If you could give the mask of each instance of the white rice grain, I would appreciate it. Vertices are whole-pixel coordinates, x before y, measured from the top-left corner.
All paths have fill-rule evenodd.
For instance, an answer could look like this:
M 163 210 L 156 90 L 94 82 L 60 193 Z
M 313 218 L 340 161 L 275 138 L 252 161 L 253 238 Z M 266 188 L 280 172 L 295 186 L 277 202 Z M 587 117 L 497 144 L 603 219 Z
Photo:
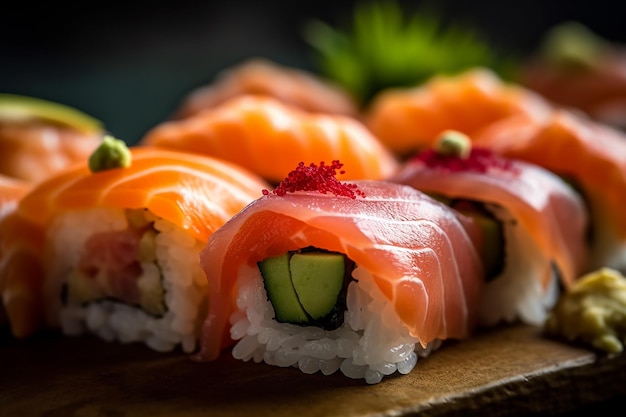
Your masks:
M 330 375 L 334 373 L 340 369 L 341 364 L 343 361 L 340 357 L 335 357 L 327 360 L 320 360 L 320 370 L 322 374 L 326 375 Z
M 160 337 L 154 335 L 149 337 L 145 341 L 146 345 L 152 349 L 159 352 L 168 352 L 173 350 L 176 346 L 176 344 L 166 341 Z
M 382 381 L 383 375 L 383 374 L 371 368 L 370 368 L 365 371 L 365 373 L 364 378 L 368 384 L 376 384 Z
M 106 321 L 106 315 L 99 309 L 88 309 L 87 313 L 85 316 L 85 322 L 88 328 L 92 330 L 98 329 L 104 325 Z
M 335 341 L 326 337 L 321 339 L 312 341 L 308 341 L 303 344 L 300 349 L 302 354 L 306 356 L 310 356 L 316 358 L 329 360 L 337 356 L 336 355 L 337 347 Z
M 301 356 L 298 362 L 298 366 L 301 371 L 307 374 L 314 374 L 320 370 L 320 362 L 319 358 L 312 357 L 308 356 Z
M 233 357 L 237 359 L 246 360 L 250 358 L 253 354 L 258 345 L 256 338 L 248 335 L 244 337 L 233 347 L 232 352 Z
M 418 355 L 414 352 L 412 352 L 412 353 L 408 355 L 406 359 L 401 362 L 400 361 L 397 365 L 397 369 L 399 373 L 404 374 L 408 374 L 416 365 L 418 359 Z
M 275 351 L 273 357 L 273 361 L 275 365 L 282 367 L 288 367 L 292 366 L 297 363 L 300 357 L 300 353 L 294 349 L 290 349 L 280 348 Z
M 81 308 L 77 307 L 71 307 L 60 311 L 59 318 L 60 324 L 63 329 L 65 334 L 73 336 L 80 335 L 86 331 L 86 319 L 85 321 L 86 314 Z
M 353 362 L 347 359 L 342 362 L 340 369 L 344 375 L 353 379 L 361 379 L 365 378 L 366 370 L 367 372 L 368 367 L 363 365 L 359 366 L 354 364 Z

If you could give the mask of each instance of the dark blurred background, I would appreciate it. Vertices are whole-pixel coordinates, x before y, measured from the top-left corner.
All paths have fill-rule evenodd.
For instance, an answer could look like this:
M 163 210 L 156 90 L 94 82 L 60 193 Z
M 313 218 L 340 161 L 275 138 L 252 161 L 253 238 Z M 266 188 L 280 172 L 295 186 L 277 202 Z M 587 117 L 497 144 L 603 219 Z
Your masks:
M 194 88 L 210 82 L 218 71 L 249 57 L 262 56 L 286 65 L 315 70 L 311 46 L 305 42 L 302 33 L 304 24 L 310 19 L 318 19 L 330 24 L 348 27 L 355 1 L 251 1 L 155 1 L 139 4 L 129 1 L 51 2 L 24 2 L 2 10 L 0 22 L 0 92 L 33 96 L 73 106 L 103 121 L 109 132 L 133 144 L 150 128 L 170 115 L 186 94 Z M 599 35 L 615 42 L 626 42 L 626 28 L 621 2 L 613 0 L 576 1 L 476 1 L 446 0 L 433 2 L 443 15 L 468 22 L 500 48 L 509 48 L 519 53 L 532 52 L 549 26 L 574 19 L 584 24 Z M 424 2 L 418 1 L 399 1 L 408 11 Z

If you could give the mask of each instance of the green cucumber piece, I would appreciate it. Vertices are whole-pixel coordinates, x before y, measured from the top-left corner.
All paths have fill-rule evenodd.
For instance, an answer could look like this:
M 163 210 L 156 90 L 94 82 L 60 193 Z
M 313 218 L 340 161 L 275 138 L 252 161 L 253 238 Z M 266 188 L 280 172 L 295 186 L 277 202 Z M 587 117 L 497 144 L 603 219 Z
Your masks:
M 290 255 L 286 253 L 279 256 L 267 258 L 258 263 L 268 297 L 275 310 L 275 319 L 280 322 L 284 322 L 296 324 L 306 324 L 310 320 L 299 301 L 291 279 L 290 265 L 289 264 Z
M 340 254 L 317 252 L 307 252 L 292 255 L 290 262 L 291 279 L 301 305 L 311 318 L 315 320 L 321 319 L 332 312 L 336 304 L 343 285 L 345 270 L 344 256 Z

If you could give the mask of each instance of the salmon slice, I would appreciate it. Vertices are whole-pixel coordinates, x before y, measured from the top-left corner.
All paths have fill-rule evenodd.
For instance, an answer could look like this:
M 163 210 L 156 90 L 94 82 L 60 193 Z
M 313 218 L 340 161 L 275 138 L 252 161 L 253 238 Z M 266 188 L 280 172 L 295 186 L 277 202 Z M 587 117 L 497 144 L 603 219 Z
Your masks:
M 212 235 L 200 257 L 211 289 L 208 316 L 204 327 L 200 360 L 216 360 L 221 350 L 234 343 L 229 334 L 229 319 L 237 310 L 239 291 L 237 280 L 239 275 L 257 267 L 258 262 L 270 257 L 312 246 L 323 250 L 341 253 L 369 272 L 373 284 L 383 295 L 385 304 L 390 304 L 400 320 L 401 325 L 424 346 L 436 339 L 462 339 L 468 337 L 475 323 L 483 279 L 483 269 L 475 247 L 476 226 L 470 219 L 459 215 L 426 195 L 408 186 L 379 181 L 360 180 L 352 182 L 365 196 L 350 197 L 315 191 L 295 191 L 279 195 L 270 193 L 254 201 Z
M 473 139 L 475 145 L 485 147 L 508 157 L 519 159 L 541 166 L 572 182 L 581 191 L 590 211 L 590 217 L 592 228 L 591 268 L 610 266 L 616 269 L 624 269 L 626 265 L 622 247 L 626 236 L 626 219 L 622 213 L 626 198 L 626 135 L 618 130 L 567 110 L 557 110 L 542 118 L 536 118 L 520 115 L 498 121 L 485 129 Z
M 341 179 L 383 179 L 391 175 L 398 167 L 398 162 L 389 150 L 358 121 L 345 116 L 304 112 L 272 98 L 247 95 L 234 98 L 213 109 L 206 110 L 194 116 L 178 121 L 168 121 L 156 126 L 143 137 L 140 144 L 210 155 L 239 164 L 271 182 L 277 183 L 286 177 L 290 170 L 302 160 L 319 161 L 342 160 L 351 168 Z
M 472 136 L 489 124 L 515 114 L 541 115 L 547 112 L 551 107 L 545 99 L 532 91 L 514 84 L 505 83 L 492 71 L 486 68 L 478 67 L 453 76 L 441 75 L 435 76 L 424 84 L 411 88 L 394 88 L 383 90 L 374 97 L 364 115 L 364 123 L 386 146 L 402 158 L 408 157 L 418 151 L 431 147 L 442 132 L 451 129 Z
M 186 96 L 174 116 L 178 119 L 188 117 L 198 113 L 205 109 L 215 107 L 227 100 L 237 96 L 249 94 L 272 97 L 282 102 L 310 112 L 336 114 L 357 117 L 359 112 L 356 102 L 347 92 L 337 85 L 330 81 L 319 77 L 307 71 L 282 65 L 263 58 L 251 58 L 218 73 L 213 82 L 192 91 Z
M 211 157 L 148 147 L 132 148 L 132 166 L 125 168 L 113 169 L 92 173 L 85 165 L 62 173 L 39 185 L 23 198 L 19 206 L 19 213 L 31 222 L 45 227 L 60 212 L 98 207 L 145 209 L 185 230 L 199 240 L 205 241 L 212 232 L 249 202 L 261 195 L 261 191 L 268 184 L 242 167 Z
M 567 289 L 587 270 L 588 244 L 586 238 L 588 219 L 585 203 L 577 192 L 558 176 L 539 166 L 519 160 L 501 157 L 486 149 L 474 147 L 466 158 L 444 155 L 432 150 L 424 151 L 409 161 L 391 181 L 406 184 L 432 195 L 445 198 L 451 206 L 481 216 L 485 225 L 483 231 L 492 235 L 486 244 L 499 247 L 483 247 L 484 258 L 491 262 L 488 269 L 493 276 L 489 276 L 481 311 L 481 324 L 493 325 L 503 321 L 521 321 L 527 324 L 540 325 L 546 320 L 548 310 L 557 301 L 550 290 L 556 285 Z M 495 255 L 503 259 L 492 260 Z

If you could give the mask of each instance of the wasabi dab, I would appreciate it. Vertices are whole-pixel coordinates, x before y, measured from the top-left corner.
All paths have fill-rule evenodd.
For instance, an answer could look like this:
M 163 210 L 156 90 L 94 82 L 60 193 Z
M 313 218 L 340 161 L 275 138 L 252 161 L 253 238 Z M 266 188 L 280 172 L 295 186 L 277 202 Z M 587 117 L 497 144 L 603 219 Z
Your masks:
M 601 268 L 580 278 L 567 293 L 563 294 L 551 312 L 545 324 L 545 330 L 547 334 L 563 338 L 569 341 L 588 345 L 598 350 L 613 354 L 621 353 L 624 349 L 624 343 L 626 339 L 626 277 L 616 270 L 608 268 Z
M 471 141 L 468 136 L 461 132 L 449 130 L 442 133 L 436 143 L 435 150 L 439 155 L 446 156 L 452 156 L 464 159 L 469 158 L 471 151 Z
M 103 138 L 101 145 L 93 152 L 88 161 L 89 169 L 93 172 L 97 172 L 109 169 L 120 168 L 124 168 L 131 165 L 131 153 L 124 141 L 115 138 L 108 135 Z

